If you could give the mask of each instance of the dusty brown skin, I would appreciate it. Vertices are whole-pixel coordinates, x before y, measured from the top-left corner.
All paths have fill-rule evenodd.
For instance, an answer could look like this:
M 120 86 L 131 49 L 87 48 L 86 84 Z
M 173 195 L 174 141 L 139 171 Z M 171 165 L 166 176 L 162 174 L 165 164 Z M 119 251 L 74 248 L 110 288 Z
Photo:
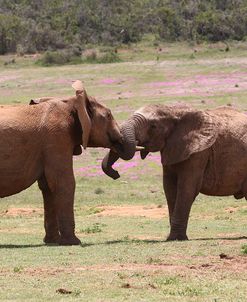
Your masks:
M 163 170 L 163 185 L 168 205 L 171 230 L 167 240 L 188 240 L 186 232 L 190 210 L 193 203 L 199 192 L 213 196 L 226 196 L 233 195 L 237 199 L 245 197 L 247 200 L 247 116 L 233 109 L 226 107 L 203 111 L 193 109 L 173 107 L 158 105 L 151 105 L 138 110 L 121 128 L 121 132 L 123 127 L 130 127 L 134 130 L 130 141 L 136 141 L 140 146 L 144 146 L 145 150 L 141 152 L 141 158 L 145 158 L 149 152 L 160 151 Z M 111 168 L 119 156 L 111 150 L 103 160 L 102 165 L 104 171 L 111 177 L 116 178 L 116 171 Z
M 45 217 L 44 225 L 46 234 L 44 239 L 44 243 L 57 243 L 67 245 L 80 244 L 80 240 L 74 234 L 75 225 L 73 208 L 75 187 L 75 181 L 73 172 L 72 155 L 81 153 L 81 144 L 85 147 L 103 147 L 110 148 L 121 143 L 122 139 L 118 126 L 109 109 L 99 103 L 93 98 L 87 96 L 85 91 L 77 89 L 75 97 L 60 99 L 50 98 L 30 101 L 38 105 L 0 106 L 0 197 L 6 197 L 17 193 L 27 188 L 37 181 L 42 192 L 44 201 Z

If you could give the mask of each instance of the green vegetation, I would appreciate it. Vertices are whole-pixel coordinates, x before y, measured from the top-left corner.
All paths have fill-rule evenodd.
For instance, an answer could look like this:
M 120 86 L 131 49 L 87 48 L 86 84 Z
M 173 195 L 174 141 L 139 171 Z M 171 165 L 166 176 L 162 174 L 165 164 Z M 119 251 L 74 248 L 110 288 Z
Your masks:
M 155 153 L 144 161 L 138 156 L 129 162 L 120 161 L 117 168 L 122 176 L 116 182 L 101 174 L 100 162 L 107 150 L 89 148 L 80 156 L 74 157 L 74 169 L 76 180 L 75 213 L 76 233 L 82 242 L 82 246 L 46 246 L 41 242 L 44 235 L 42 196 L 36 184 L 17 195 L 1 199 L 0 208 L 0 285 L 0 301 L 95 301 L 115 302 L 122 301 L 215 302 L 246 301 L 247 283 L 246 218 L 247 205 L 245 200 L 236 200 L 232 197 L 208 197 L 200 194 L 192 207 L 188 233 L 190 242 L 166 242 L 165 238 L 169 230 L 167 211 L 162 185 L 162 173 L 159 154 Z M 230 43 L 228 52 L 224 43 L 192 45 L 185 43 L 160 43 L 158 47 L 153 45 L 153 36 L 145 36 L 140 44 L 118 48 L 119 63 L 108 64 L 86 63 L 73 65 L 42 67 L 35 63 L 39 57 L 6 55 L 0 57 L 0 104 L 27 104 L 32 97 L 73 95 L 72 80 L 79 79 L 83 81 L 89 95 L 93 95 L 110 107 L 115 118 L 120 122 L 128 118 L 137 108 L 150 103 L 179 104 L 189 104 L 199 108 L 209 108 L 221 105 L 233 106 L 247 112 L 246 42 Z M 96 58 L 114 49 L 103 46 L 87 50 L 82 59 L 87 56 Z
M 242 252 L 243 254 L 247 254 L 247 244 L 246 244 L 242 246 Z
M 84 229 L 81 229 L 80 232 L 89 234 L 98 233 L 102 232 L 102 227 L 106 226 L 105 224 L 97 223 L 96 223 L 91 226 L 93 227 L 88 227 Z
M 118 45 L 139 42 L 147 34 L 152 34 L 156 37 L 155 46 L 161 41 L 181 41 L 185 40 L 198 42 L 205 41 L 223 41 L 231 39 L 238 40 L 246 40 L 247 32 L 247 4 L 245 0 L 184 0 L 180 1 L 168 0 L 82 0 L 58 0 L 54 1 L 42 0 L 37 1 L 19 0 L 0 0 L 0 54 L 11 52 L 16 52 L 20 54 L 65 49 L 79 45 L 84 50 L 88 44 L 95 45 Z

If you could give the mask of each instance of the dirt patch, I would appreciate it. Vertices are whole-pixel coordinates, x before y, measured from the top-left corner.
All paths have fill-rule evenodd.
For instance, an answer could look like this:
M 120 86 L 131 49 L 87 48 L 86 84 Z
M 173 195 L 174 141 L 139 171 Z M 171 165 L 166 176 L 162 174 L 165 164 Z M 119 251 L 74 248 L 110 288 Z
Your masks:
M 40 214 L 43 214 L 43 209 L 39 208 L 9 208 L 11 209 L 7 209 L 2 215 L 6 216 L 10 216 L 14 217 L 19 216 L 28 216 Z
M 225 211 L 229 213 L 233 213 L 240 210 L 245 209 L 247 208 L 247 206 L 235 206 L 237 207 L 233 207 L 225 208 Z
M 165 272 L 167 273 L 172 272 L 176 273 L 183 274 L 191 273 L 196 275 L 201 274 L 207 275 L 213 272 L 217 272 L 222 271 L 222 272 L 245 273 L 247 269 L 247 256 L 237 256 L 220 258 L 220 254 L 218 257 L 204 257 L 204 262 L 199 264 L 190 265 L 186 264 L 177 265 L 168 263 L 154 264 L 149 264 L 141 263 L 137 264 L 135 263 L 117 264 L 113 263 L 109 264 L 89 265 L 74 267 L 66 267 L 60 268 L 46 267 L 26 268 L 21 271 L 21 273 L 26 274 L 33 276 L 48 276 L 46 275 L 55 276 L 61 274 L 67 274 L 83 272 L 116 272 L 123 271 L 127 272 L 140 271 L 144 271 L 148 272 L 152 274 L 154 273 Z M 4 275 L 10 271 L 2 269 L 0 272 L 0 275 Z
M 162 207 L 155 205 L 146 206 L 140 205 L 126 205 L 124 206 L 102 206 L 96 207 L 101 210 L 101 212 L 94 215 L 101 216 L 133 216 L 146 217 L 156 219 L 160 219 L 168 216 L 168 211 L 167 207 Z
M 247 267 L 247 257 L 245 256 L 232 256 L 230 255 L 220 254 L 217 260 L 212 262 L 206 262 L 202 264 L 198 265 L 193 265 L 189 267 L 190 269 L 199 271 L 203 271 L 207 270 L 216 272 L 221 271 L 242 272 L 246 273 Z M 222 255 L 226 256 L 222 258 Z
M 91 271 L 98 272 L 106 272 L 113 271 L 111 272 L 126 271 L 147 271 L 151 272 L 166 271 L 172 271 L 189 270 L 190 268 L 182 265 L 160 264 L 141 264 L 130 263 L 126 264 L 113 264 L 105 265 L 105 264 L 75 267 L 64 267 L 59 269 L 50 267 L 50 268 L 39 267 L 37 268 L 26 268 L 21 271 L 22 273 L 27 274 L 34 276 L 39 275 L 39 276 L 43 275 L 47 276 L 48 274 L 53 276 L 65 273 L 88 272 L 86 271 L 93 272 Z M 1 270 L 0 275 L 4 275 L 8 272 L 5 270 Z

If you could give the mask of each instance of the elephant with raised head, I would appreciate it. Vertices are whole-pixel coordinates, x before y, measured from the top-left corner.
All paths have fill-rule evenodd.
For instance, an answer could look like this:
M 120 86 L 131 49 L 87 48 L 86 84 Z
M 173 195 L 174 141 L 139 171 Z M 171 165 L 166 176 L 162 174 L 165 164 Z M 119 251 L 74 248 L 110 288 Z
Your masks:
M 72 85 L 76 91 L 76 96 L 65 98 L 43 98 L 35 100 L 31 100 L 30 105 L 7 106 L 1 106 L 0 111 L 0 198 L 15 194 L 27 188 L 37 181 L 43 195 L 45 215 L 44 224 L 46 234 L 44 238 L 44 243 L 58 243 L 62 245 L 73 245 L 80 244 L 80 240 L 75 235 L 74 230 L 75 226 L 73 209 L 75 185 L 72 156 L 82 153 L 81 147 L 103 147 L 118 150 L 122 148 L 123 142 L 119 127 L 108 108 L 98 102 L 93 97 L 88 97 L 80 81 L 77 81 Z
M 192 204 L 199 192 L 212 196 L 226 196 L 233 195 L 237 199 L 245 197 L 247 200 L 247 115 L 229 107 L 222 107 L 211 110 L 200 110 L 160 105 L 149 105 L 135 112 L 131 118 L 120 127 L 125 140 L 129 140 L 131 146 L 130 151 L 125 158 L 130 159 L 134 156 L 136 143 L 145 148 L 140 152 L 143 160 L 149 152 L 160 151 L 163 170 L 163 184 L 169 210 L 170 232 L 167 240 L 188 240 L 186 232 L 189 216 Z M 105 157 L 102 163 L 102 167 L 105 173 L 115 179 L 120 175 L 111 166 L 122 156 L 111 150 Z

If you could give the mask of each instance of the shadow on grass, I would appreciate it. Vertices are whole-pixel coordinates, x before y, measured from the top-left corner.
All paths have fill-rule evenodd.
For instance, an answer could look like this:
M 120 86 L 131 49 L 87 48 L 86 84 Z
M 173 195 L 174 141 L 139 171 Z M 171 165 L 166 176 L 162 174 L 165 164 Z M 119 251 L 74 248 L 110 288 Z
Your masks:
M 214 237 L 210 238 L 200 238 L 192 239 L 189 241 L 202 241 L 217 240 L 240 240 L 247 239 L 247 236 L 239 236 L 237 237 L 220 237 L 212 238 Z
M 0 249 L 16 249 L 21 248 L 19 249 L 24 248 L 33 248 L 45 246 L 44 244 L 28 244 L 24 245 L 20 244 L 21 245 L 15 244 L 0 244 Z
M 153 240 L 149 239 L 151 240 L 146 239 L 142 240 L 143 239 L 123 239 L 121 240 L 117 240 L 107 241 L 104 243 L 103 244 L 109 245 L 113 244 L 130 243 L 143 243 L 148 244 L 152 243 L 150 244 L 163 243 L 167 241 L 165 240 Z
M 118 240 L 114 240 L 97 243 L 82 243 L 78 246 L 84 247 L 82 248 L 87 247 L 101 245 L 105 245 L 124 244 L 130 244 L 134 243 L 139 244 L 148 244 L 173 243 L 174 241 L 159 240 L 143 239 L 145 240 L 139 239 L 120 239 Z M 0 244 L 0 249 L 16 249 L 20 248 L 20 249 L 24 248 L 28 248 L 47 247 L 49 248 L 54 247 L 67 247 L 63 245 L 53 244 L 29 244 L 25 245 L 9 244 Z M 191 239 L 188 241 L 201 241 L 222 240 L 240 240 L 247 239 L 247 236 L 239 236 L 237 237 L 219 237 L 213 238 L 215 237 L 209 238 L 201 238 Z
M 27 245 L 19 244 L 21 245 L 15 244 L 0 244 L 0 249 L 20 249 L 31 248 L 46 247 L 50 248 L 55 247 L 67 247 L 72 245 L 68 245 L 50 244 L 46 244 L 42 243 L 44 244 L 25 244 Z M 97 244 L 89 243 L 83 243 L 78 246 L 85 247 L 91 246 L 94 245 L 99 245 L 96 243 Z
M 101 245 L 111 245 L 116 244 L 139 243 L 158 243 L 165 242 L 165 240 L 149 240 L 129 239 L 123 239 L 121 240 L 115 240 L 98 243 L 82 243 L 78 246 L 84 247 L 82 248 L 87 247 Z M 15 244 L 0 244 L 0 249 L 22 249 L 29 248 L 46 247 L 50 248 L 55 247 L 62 247 L 71 246 L 69 245 L 49 244 L 25 244 L 27 245 L 19 244 L 21 245 Z
M 143 239 L 145 240 L 139 239 L 118 239 L 120 240 L 115 240 L 107 241 L 99 243 L 87 243 L 81 244 L 81 247 L 86 247 L 100 245 L 105 245 L 124 244 L 133 244 L 131 243 L 140 244 L 153 244 L 168 243 L 166 244 L 177 242 L 184 242 L 182 241 L 171 241 L 161 240 Z M 204 241 L 223 240 L 240 240 L 247 239 L 247 237 L 245 236 L 240 236 L 238 237 L 229 237 L 203 238 L 199 238 L 188 240 L 188 242 L 191 241 Z

